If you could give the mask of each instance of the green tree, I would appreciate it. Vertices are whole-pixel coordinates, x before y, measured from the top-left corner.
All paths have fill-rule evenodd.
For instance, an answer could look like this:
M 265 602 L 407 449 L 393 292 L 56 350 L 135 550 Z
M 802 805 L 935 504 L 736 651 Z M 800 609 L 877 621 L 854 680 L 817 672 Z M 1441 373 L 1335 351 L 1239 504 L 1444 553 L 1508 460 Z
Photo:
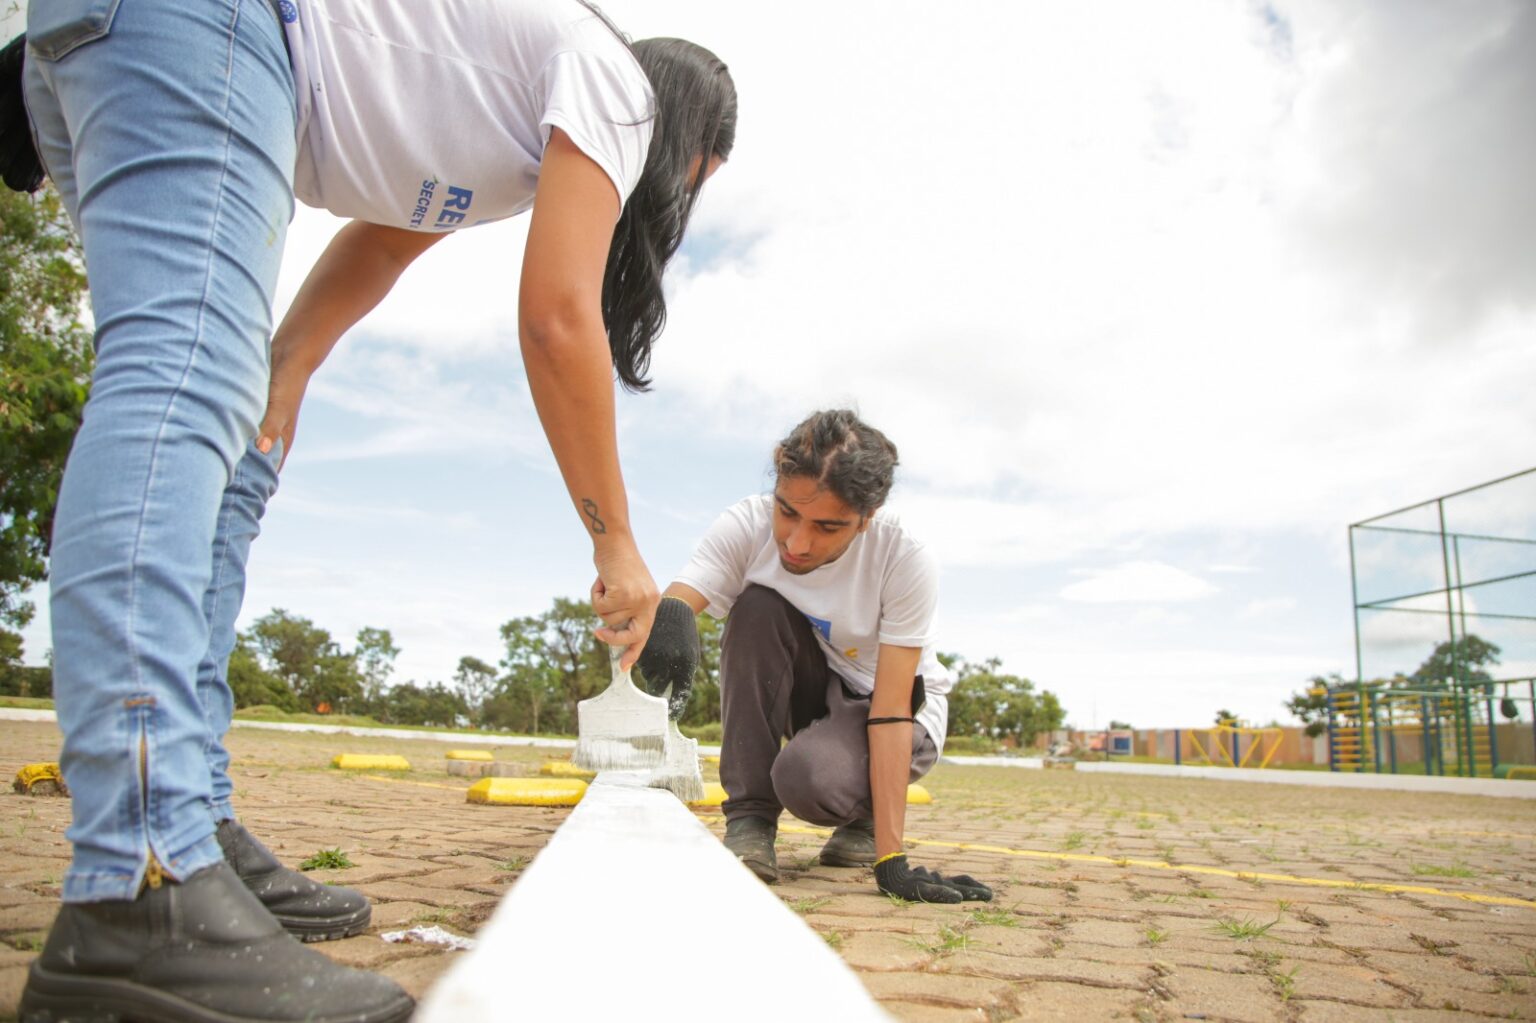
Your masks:
M 1216 712 L 1214 720 L 1215 725 L 1220 726 L 1236 726 L 1238 723 L 1237 715 L 1226 709 L 1221 709 Z
M 46 577 L 49 542 L 61 475 L 87 397 L 92 359 L 91 336 L 83 321 L 87 286 L 79 248 L 57 194 L 49 187 L 32 196 L 0 189 L 0 641 L 0 669 L 20 661 L 23 652 L 18 631 L 31 621 L 34 606 L 23 597 L 28 588 Z
M 483 719 L 492 727 L 528 733 L 561 730 L 558 723 L 550 721 L 545 713 L 547 707 L 559 699 L 559 668 L 551 659 L 544 628 L 544 615 L 514 618 L 503 624 L 500 629 L 506 651 L 500 663 L 506 672 L 498 679 L 496 691 L 484 706 Z
M 377 700 L 386 688 L 389 676 L 394 672 L 394 660 L 401 650 L 393 644 L 390 630 L 364 627 L 357 634 L 354 655 L 358 671 L 362 681 L 365 702 L 371 703 Z
M 1498 664 L 1501 648 L 1472 634 L 1457 639 L 1445 641 L 1437 645 L 1429 656 L 1410 677 L 1410 681 L 1417 684 L 1434 683 L 1442 684 L 1453 679 L 1462 682 L 1488 682 L 1493 678 L 1483 667 Z
M 1306 736 L 1314 737 L 1321 735 L 1328 727 L 1328 712 L 1327 689 L 1343 685 L 1344 681 L 1336 672 L 1325 676 L 1314 676 L 1308 680 L 1306 687 L 1285 701 L 1284 706 L 1292 715 L 1304 723 Z
M 592 635 L 598 623 L 586 602 L 556 597 L 550 609 L 542 614 L 511 619 L 500 627 L 505 653 L 500 663 L 505 670 L 487 713 L 501 726 L 523 731 L 575 731 L 578 703 L 602 690 L 609 681 L 607 648 Z
M 241 635 L 229 659 L 227 679 L 237 708 L 268 705 L 290 712 L 299 711 L 300 704 L 296 694 L 284 681 L 263 667 L 247 636 Z
M 422 687 L 411 680 L 393 686 L 386 690 L 372 706 L 377 719 L 390 724 L 410 724 L 437 727 L 455 727 L 466 710 L 462 695 L 439 682 Z
M 363 682 L 354 655 L 341 650 L 327 631 L 314 625 L 310 619 L 290 614 L 282 609 L 275 609 L 267 615 L 257 620 L 246 634 L 263 667 L 295 694 L 303 707 L 314 710 L 327 706 L 335 712 L 344 712 L 363 700 Z
M 1001 660 L 995 657 L 973 663 L 952 655 L 941 655 L 940 659 L 950 658 L 949 667 L 956 672 L 956 682 L 949 699 L 950 716 L 949 735 L 981 736 L 997 740 L 1011 739 L 1019 748 L 1029 745 L 1037 735 L 1060 728 L 1066 715 L 1056 696 L 1048 691 L 1037 692 L 1033 682 L 1025 678 L 1001 672 Z
M 460 660 L 454 675 L 454 683 L 472 720 L 480 720 L 486 702 L 496 688 L 497 673 L 495 667 L 473 656 L 463 656 Z

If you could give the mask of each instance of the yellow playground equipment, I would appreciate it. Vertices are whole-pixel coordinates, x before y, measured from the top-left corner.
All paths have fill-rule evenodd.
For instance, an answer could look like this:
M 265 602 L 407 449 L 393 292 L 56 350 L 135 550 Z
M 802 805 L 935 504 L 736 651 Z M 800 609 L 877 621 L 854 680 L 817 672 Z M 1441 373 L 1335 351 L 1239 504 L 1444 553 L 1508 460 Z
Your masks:
M 1354 683 L 1312 690 L 1317 696 L 1326 693 L 1330 764 L 1331 770 L 1347 772 L 1398 773 L 1406 769 L 1426 774 L 1471 777 L 1494 777 L 1500 764 L 1494 707 L 1496 683 L 1448 684 L 1436 685 L 1375 682 L 1362 684 Z M 1504 701 L 1516 699 L 1506 694 Z
M 1282 728 L 1256 728 L 1240 727 L 1230 721 L 1209 727 L 1189 729 L 1190 741 L 1203 764 L 1209 766 L 1266 768 L 1280 747 L 1284 733 Z

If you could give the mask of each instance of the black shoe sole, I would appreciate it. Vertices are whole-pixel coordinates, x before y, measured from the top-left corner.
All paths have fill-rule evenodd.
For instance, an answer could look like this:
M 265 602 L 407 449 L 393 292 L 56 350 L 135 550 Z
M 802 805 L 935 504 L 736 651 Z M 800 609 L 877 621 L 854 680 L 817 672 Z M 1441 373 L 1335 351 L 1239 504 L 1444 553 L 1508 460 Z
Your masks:
M 346 918 L 319 919 L 273 915 L 288 933 L 306 943 L 315 943 L 352 937 L 365 932 L 371 921 L 371 903 L 358 913 Z
M 119 979 L 57 974 L 41 969 L 34 961 L 17 1011 L 20 1023 L 206 1023 L 273 1023 L 274 1016 L 236 1016 L 214 1010 L 164 992 Z M 414 1001 L 405 996 L 396 1003 L 370 1012 L 351 1011 L 339 1014 L 303 1017 L 306 1023 L 406 1023 L 415 1009 Z
M 776 867 L 745 859 L 740 861 L 756 876 L 766 884 L 776 884 L 780 879 L 780 874 Z

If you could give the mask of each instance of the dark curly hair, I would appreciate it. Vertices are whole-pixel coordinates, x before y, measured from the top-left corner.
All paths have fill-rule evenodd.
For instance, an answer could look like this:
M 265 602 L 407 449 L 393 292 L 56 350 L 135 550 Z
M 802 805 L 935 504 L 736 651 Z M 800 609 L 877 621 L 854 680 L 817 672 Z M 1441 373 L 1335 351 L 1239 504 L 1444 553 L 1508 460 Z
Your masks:
M 774 449 L 774 467 L 777 478 L 810 478 L 831 492 L 861 516 L 871 515 L 885 503 L 894 482 L 895 469 L 899 460 L 896 446 L 880 431 L 862 421 L 852 409 L 819 410 L 797 425 Z

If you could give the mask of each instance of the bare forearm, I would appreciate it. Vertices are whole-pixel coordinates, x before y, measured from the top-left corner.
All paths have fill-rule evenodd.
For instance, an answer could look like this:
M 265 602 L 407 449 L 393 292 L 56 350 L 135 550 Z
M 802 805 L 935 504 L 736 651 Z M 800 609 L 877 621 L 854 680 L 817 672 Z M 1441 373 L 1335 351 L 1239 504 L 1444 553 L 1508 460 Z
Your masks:
M 882 857 L 902 850 L 907 788 L 910 775 L 913 725 L 909 719 L 869 724 L 867 729 L 870 758 L 870 781 L 875 820 L 876 854 Z M 912 714 L 911 702 L 920 649 L 881 644 L 878 649 L 875 680 L 869 715 L 872 723 L 884 719 L 908 719 Z
M 632 542 L 627 500 L 617 450 L 613 389 L 608 347 L 598 324 L 578 318 L 569 328 L 537 328 L 526 324 L 522 332 L 522 351 L 533 400 L 574 506 L 597 551 L 616 542 Z
M 620 663 L 628 669 L 639 657 L 650 631 L 660 596 L 634 541 L 616 442 L 612 365 L 600 300 L 608 251 L 620 208 L 618 196 L 604 171 L 558 129 L 553 129 L 543 157 L 519 286 L 519 338 L 532 397 L 574 506 L 593 544 L 597 578 L 592 588 L 593 609 L 607 625 L 596 634 L 604 642 L 629 648 Z
M 876 856 L 881 857 L 902 851 L 907 790 L 911 764 L 912 725 L 908 722 L 869 726 L 868 730 L 870 757 L 870 778 L 875 827 Z
M 274 370 L 284 367 L 311 375 L 326 358 L 342 336 L 378 305 L 397 281 L 407 265 L 441 236 L 413 236 L 408 232 L 353 221 L 339 230 L 309 273 L 273 338 Z

